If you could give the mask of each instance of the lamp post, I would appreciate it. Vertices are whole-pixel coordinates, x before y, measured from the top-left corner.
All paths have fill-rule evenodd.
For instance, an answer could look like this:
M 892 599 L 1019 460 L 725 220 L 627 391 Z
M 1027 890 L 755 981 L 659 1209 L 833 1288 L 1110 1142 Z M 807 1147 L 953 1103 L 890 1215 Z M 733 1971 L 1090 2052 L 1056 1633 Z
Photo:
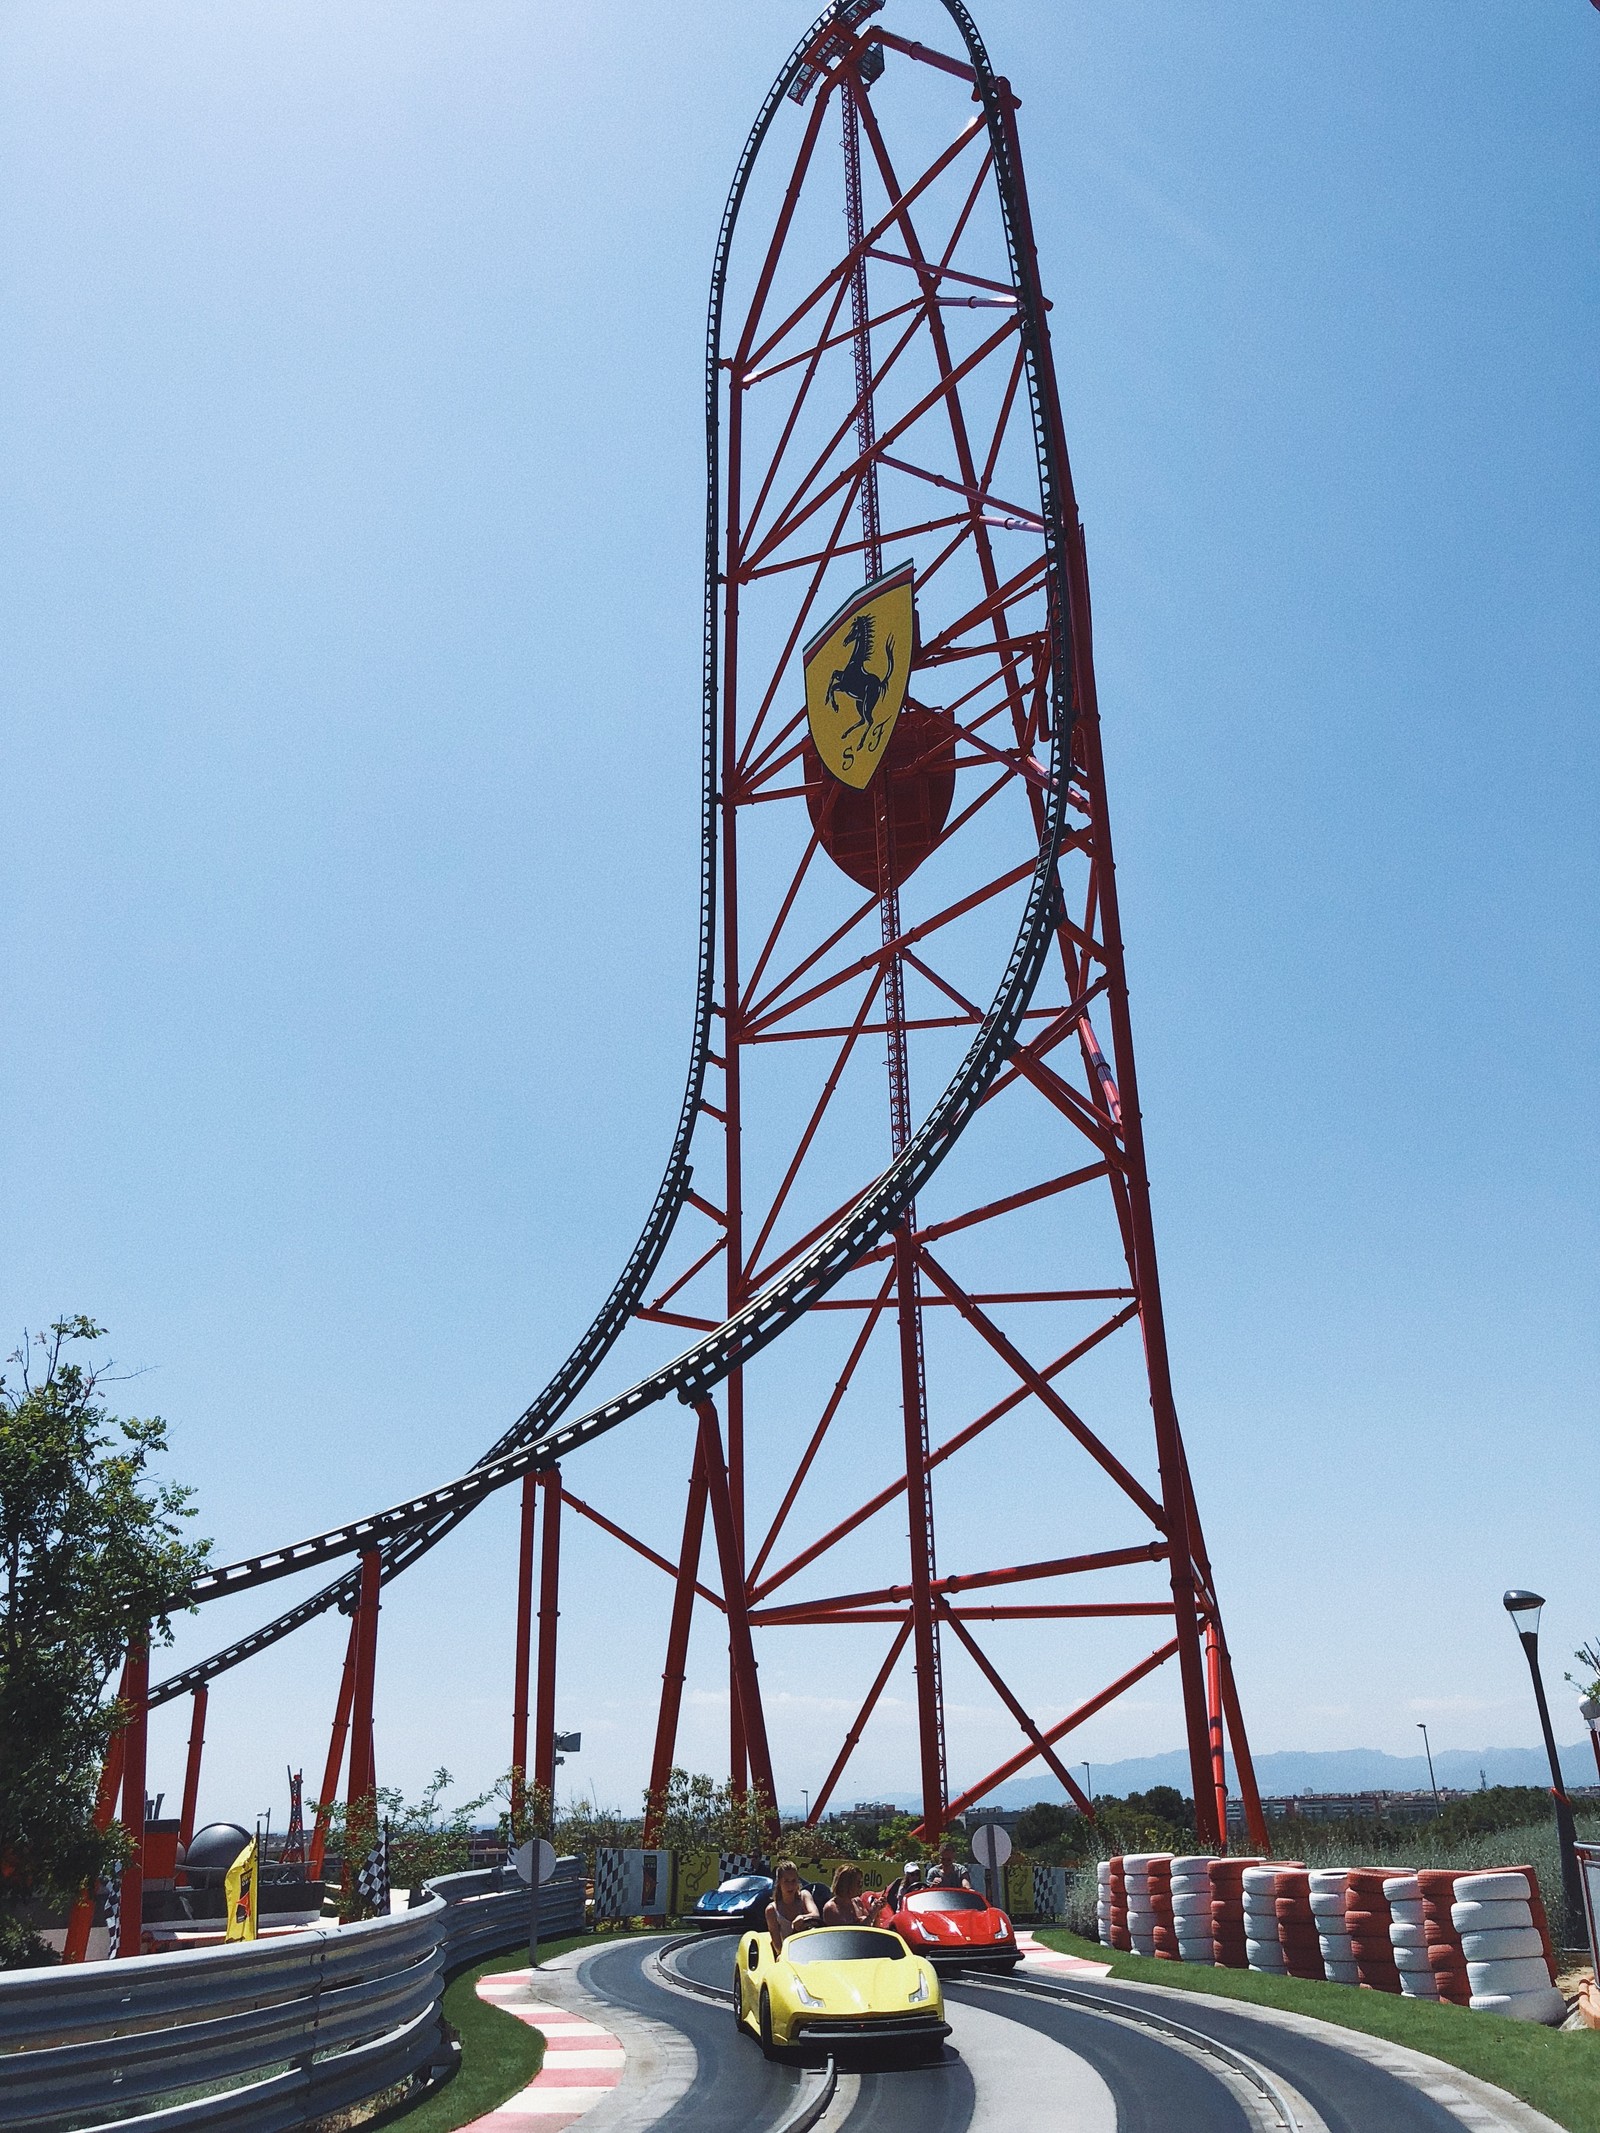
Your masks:
M 1435 1802 L 1436 1811 L 1443 1811 L 1431 1757 L 1431 1747 L 1429 1743 L 1427 1728 L 1425 1722 L 1418 1722 L 1418 1728 L 1423 1732 L 1425 1749 L 1430 1776 L 1430 1784 Z
M 1549 1763 L 1569 1933 L 1585 1916 L 1583 1891 L 1575 1849 L 1576 1837 L 1575 1822 L 1565 1790 L 1538 1659 L 1538 1628 L 1544 1597 L 1527 1590 L 1511 1589 L 1503 1595 L 1503 1605 L 1511 1617 L 1529 1665 Z
M 1586 1697 L 1580 1702 L 1579 1711 L 1589 1729 L 1598 1774 L 1600 1772 L 1600 1699 Z M 1600 0 L 1596 0 L 1596 4 L 1600 6 Z
M 1091 1810 L 1093 1803 L 1092 1780 L 1091 1765 L 1086 1761 L 1082 1766 L 1085 1771 L 1086 1780 L 1085 1791 Z

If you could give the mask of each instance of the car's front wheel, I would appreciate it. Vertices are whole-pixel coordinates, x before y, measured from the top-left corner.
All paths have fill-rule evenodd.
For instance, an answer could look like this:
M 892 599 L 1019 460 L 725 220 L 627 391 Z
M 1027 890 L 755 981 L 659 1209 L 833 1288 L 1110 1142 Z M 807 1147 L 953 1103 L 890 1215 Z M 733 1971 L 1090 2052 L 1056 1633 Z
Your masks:
M 759 2009 L 760 2042 L 764 2055 L 773 2059 L 777 2054 L 769 1992 L 764 1986 L 760 1994 Z

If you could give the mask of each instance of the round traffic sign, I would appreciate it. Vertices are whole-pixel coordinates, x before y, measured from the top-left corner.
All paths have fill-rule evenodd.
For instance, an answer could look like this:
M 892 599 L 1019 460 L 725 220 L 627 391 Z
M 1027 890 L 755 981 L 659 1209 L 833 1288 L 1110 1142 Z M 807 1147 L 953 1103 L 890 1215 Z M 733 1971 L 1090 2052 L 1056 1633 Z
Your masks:
M 974 1857 L 989 1871 L 996 1872 L 1003 1867 L 1011 1855 L 1013 1848 L 1011 1839 L 1004 1827 L 998 1824 L 984 1824 L 972 1833 L 971 1846 Z

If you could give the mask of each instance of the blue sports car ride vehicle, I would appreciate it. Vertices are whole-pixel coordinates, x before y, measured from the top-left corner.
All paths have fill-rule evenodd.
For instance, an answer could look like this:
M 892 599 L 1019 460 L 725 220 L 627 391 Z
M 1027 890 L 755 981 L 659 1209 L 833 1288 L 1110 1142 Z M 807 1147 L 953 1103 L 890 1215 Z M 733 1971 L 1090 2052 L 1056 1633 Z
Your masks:
M 773 1878 L 760 1874 L 748 1873 L 727 1878 L 715 1889 L 704 1892 L 696 1903 L 692 1917 L 697 1925 L 710 1928 L 741 1929 L 762 1925 L 774 1888 Z

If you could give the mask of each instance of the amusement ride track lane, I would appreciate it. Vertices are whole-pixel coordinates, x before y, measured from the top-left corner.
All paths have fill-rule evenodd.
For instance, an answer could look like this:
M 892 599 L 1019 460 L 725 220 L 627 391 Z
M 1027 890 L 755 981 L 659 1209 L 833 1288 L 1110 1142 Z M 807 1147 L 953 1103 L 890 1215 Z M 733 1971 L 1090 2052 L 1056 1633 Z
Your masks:
M 689 2090 L 654 2123 L 669 2133 L 756 2133 L 779 2126 L 796 2104 L 801 2079 L 795 2068 L 765 2060 L 755 2044 L 742 2048 L 729 2010 L 669 1990 L 654 1981 L 645 1965 L 659 1942 L 632 1939 L 584 1958 L 578 1967 L 581 1984 L 596 1997 L 677 2028 L 694 2046 L 699 2065 Z M 718 1939 L 716 1972 L 696 1970 L 706 1981 L 726 1985 L 733 1947 L 731 1937 Z
M 842 2095 L 825 2122 L 840 2133 L 1118 2133 L 1251 2133 L 1252 2122 L 1225 2081 L 1194 2057 L 1162 2039 L 1077 2009 L 983 1994 L 949 1979 L 945 1991 L 953 2035 L 940 2065 L 916 2066 L 886 2048 L 838 2052 Z M 648 1949 L 635 1942 L 631 1967 L 585 1966 L 589 1988 L 677 2025 L 694 2040 L 701 2068 L 696 2087 L 659 2123 L 672 2128 L 773 2125 L 784 2106 L 773 2106 L 772 2069 L 734 2028 L 730 2010 L 695 2003 L 654 1984 L 644 1969 Z M 674 1955 L 676 1967 L 703 1984 L 727 1989 L 736 1937 L 721 1933 Z
M 1205 2063 L 1154 2034 L 1144 2033 L 1084 2010 L 1013 1994 L 991 1993 L 950 1980 L 945 1983 L 947 2011 L 959 2038 L 964 2014 L 1002 2015 L 1018 2026 L 1063 2047 L 1096 2071 L 1115 2100 L 1115 2133 L 1257 2133 L 1252 2120 L 1225 2081 Z M 1019 2130 L 1032 2124 L 1026 2095 L 1016 2098 L 1011 2121 Z
M 1106 1997 L 1129 1998 L 1243 2052 L 1292 2084 L 1320 2114 L 1331 2133 L 1461 2133 L 1462 2119 L 1410 2085 L 1339 2046 L 1239 2012 L 1225 2001 L 1197 1993 L 1174 1994 L 1104 1979 L 1095 1989 Z

